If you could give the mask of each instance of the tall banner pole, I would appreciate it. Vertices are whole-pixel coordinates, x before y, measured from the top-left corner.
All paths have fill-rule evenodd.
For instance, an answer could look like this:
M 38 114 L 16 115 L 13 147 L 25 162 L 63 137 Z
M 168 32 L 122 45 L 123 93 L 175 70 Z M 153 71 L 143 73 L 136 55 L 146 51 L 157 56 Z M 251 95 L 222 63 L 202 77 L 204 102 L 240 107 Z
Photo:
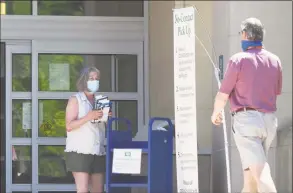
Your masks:
M 199 193 L 198 184 L 198 163 L 197 140 L 197 124 L 196 101 L 196 90 L 195 46 L 195 11 L 194 7 L 175 9 L 173 11 L 174 53 L 174 92 L 175 104 L 176 142 L 176 157 L 177 179 L 177 193 Z

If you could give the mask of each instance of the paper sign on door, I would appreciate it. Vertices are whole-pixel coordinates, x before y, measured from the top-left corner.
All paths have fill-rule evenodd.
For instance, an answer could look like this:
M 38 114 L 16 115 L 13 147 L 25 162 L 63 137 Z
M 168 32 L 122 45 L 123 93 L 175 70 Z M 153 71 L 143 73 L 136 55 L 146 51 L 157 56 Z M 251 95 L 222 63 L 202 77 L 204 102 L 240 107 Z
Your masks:
M 140 174 L 141 172 L 141 162 L 142 150 L 140 149 L 114 149 L 113 154 L 113 158 L 112 173 L 125 174 Z

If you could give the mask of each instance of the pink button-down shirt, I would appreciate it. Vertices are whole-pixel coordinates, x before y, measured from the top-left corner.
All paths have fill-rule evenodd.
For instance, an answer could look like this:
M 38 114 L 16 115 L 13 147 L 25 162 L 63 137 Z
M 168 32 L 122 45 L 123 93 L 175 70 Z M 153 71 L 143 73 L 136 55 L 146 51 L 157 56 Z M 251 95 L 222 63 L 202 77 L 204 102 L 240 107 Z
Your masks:
M 227 94 L 229 94 L 229 99 L 231 111 L 235 111 L 240 108 L 247 107 L 254 108 L 261 112 L 276 112 L 276 101 L 277 95 L 281 95 L 282 85 L 282 69 L 280 59 L 275 55 L 266 50 L 262 49 L 253 48 L 245 52 L 238 53 L 234 55 L 230 58 L 224 78 L 221 85 L 220 92 Z

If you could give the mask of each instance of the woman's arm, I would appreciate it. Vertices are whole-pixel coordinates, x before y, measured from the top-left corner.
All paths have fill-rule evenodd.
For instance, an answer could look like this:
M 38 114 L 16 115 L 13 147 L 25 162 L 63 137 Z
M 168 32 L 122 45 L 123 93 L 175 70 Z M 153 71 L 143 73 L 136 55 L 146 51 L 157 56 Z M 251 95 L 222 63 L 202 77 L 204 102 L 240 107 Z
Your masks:
M 77 119 L 78 115 L 79 108 L 78 106 L 78 102 L 76 97 L 71 97 L 68 102 L 66 109 L 66 130 L 69 132 L 78 128 L 82 125 L 86 123 L 89 119 L 88 116 L 84 116 L 83 118 L 79 119 Z

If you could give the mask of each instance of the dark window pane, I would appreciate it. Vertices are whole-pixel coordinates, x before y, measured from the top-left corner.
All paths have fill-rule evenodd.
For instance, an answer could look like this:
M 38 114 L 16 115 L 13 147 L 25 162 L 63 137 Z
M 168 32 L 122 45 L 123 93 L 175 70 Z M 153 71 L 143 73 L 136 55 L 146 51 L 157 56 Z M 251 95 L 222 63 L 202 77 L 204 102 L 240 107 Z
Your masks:
M 16 99 L 12 100 L 12 137 L 31 138 L 31 131 L 32 127 L 31 122 L 31 112 L 32 114 L 31 105 L 31 100 L 23 100 Z
M 31 184 L 32 182 L 32 170 L 31 151 L 31 146 L 12 146 L 12 182 L 15 184 Z
M 73 16 L 106 16 L 129 17 L 143 17 L 143 0 L 131 1 L 88 1 L 83 0 L 67 1 L 62 1 L 60 0 L 56 1 L 42 0 L 38 0 L 38 15 Z
M 39 158 L 38 167 L 39 165 L 38 173 L 39 183 L 47 183 L 52 184 L 50 183 L 59 184 L 73 184 L 74 180 L 71 173 L 67 172 L 65 163 L 64 152 L 65 147 L 63 146 L 39 146 L 38 151 Z
M 67 102 L 67 100 L 39 100 L 39 136 L 42 137 L 66 137 L 65 117 L 65 113 Z
M 73 92 L 77 91 L 76 84 L 79 77 L 80 73 L 84 66 L 94 66 L 99 69 L 101 73 L 100 82 L 100 92 L 111 92 L 111 55 L 81 55 L 59 54 L 39 54 L 39 91 L 69 91 Z
M 115 86 L 115 91 L 118 92 L 137 92 L 137 56 L 135 55 L 116 55 L 116 66 L 115 64 L 116 70 L 116 74 L 115 81 L 116 79 Z
M 115 114 L 113 114 L 113 117 L 125 118 L 129 120 L 130 120 L 132 128 L 132 133 L 134 138 L 138 131 L 138 127 L 137 112 L 138 112 L 137 107 L 137 101 L 112 101 L 114 102 L 115 110 Z M 127 130 L 127 125 L 123 122 L 118 122 L 117 126 L 116 124 L 116 129 L 119 130 Z M 115 124 L 113 124 L 113 129 L 115 129 Z
M 26 92 L 31 91 L 31 54 L 13 54 L 12 57 L 12 91 Z
M 1 0 L 1 14 L 6 15 L 31 15 L 32 13 L 32 1 L 30 0 L 17 0 L 19 1 L 13 0 L 7 0 L 3 1 Z

